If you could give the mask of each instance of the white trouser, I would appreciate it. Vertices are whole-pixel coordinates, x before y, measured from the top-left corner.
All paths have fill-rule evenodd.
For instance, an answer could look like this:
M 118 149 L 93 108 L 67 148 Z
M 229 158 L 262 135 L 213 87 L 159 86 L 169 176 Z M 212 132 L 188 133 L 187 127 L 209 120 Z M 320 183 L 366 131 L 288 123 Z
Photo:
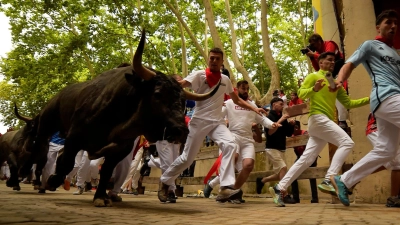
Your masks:
M 109 191 L 113 194 L 118 194 L 120 191 L 121 187 L 125 180 L 129 171 L 130 166 L 132 161 L 134 150 L 138 141 L 140 140 L 140 136 L 135 139 L 132 150 L 130 152 L 127 156 L 118 163 L 114 169 L 112 176 L 114 179 L 114 186 L 113 190 Z
M 98 179 L 99 171 L 99 165 L 104 162 L 104 157 L 100 157 L 102 158 L 95 159 L 90 161 L 89 172 L 90 170 L 89 175 L 90 176 L 89 180 L 92 179 Z
M 279 183 L 279 188 L 285 190 L 290 186 L 293 181 L 297 179 L 299 175 L 311 165 L 315 160 L 328 142 L 338 147 L 334 155 L 330 166 L 325 177 L 326 180 L 332 175 L 337 175 L 341 168 L 344 162 L 354 145 L 354 143 L 347 133 L 325 115 L 321 114 L 311 115 L 308 121 L 308 127 L 309 139 L 303 154 L 294 164 Z
M 383 165 L 387 170 L 400 170 L 400 147 L 399 147 L 396 154 L 395 158 L 388 162 Z M 368 133 L 367 137 L 370 141 L 373 146 L 375 147 L 375 144 L 378 138 L 378 136 L 377 132 L 373 132 L 369 134 Z
M 42 170 L 42 175 L 41 180 L 42 180 L 41 184 L 41 188 L 45 188 L 47 181 L 47 180 L 51 174 L 53 174 L 55 170 L 58 153 L 64 146 L 50 142 L 49 145 L 49 150 L 47 156 L 47 161 L 43 169 Z
M 338 113 L 338 121 L 346 121 L 348 117 L 348 111 L 336 98 L 336 102 L 335 105 L 337 109 Z
M 235 182 L 234 166 L 233 155 L 234 155 L 236 146 L 233 137 L 223 121 L 211 121 L 195 118 L 193 118 L 189 123 L 189 132 L 183 152 L 162 175 L 160 179 L 164 184 L 171 185 L 175 184 L 175 180 L 179 175 L 179 174 L 191 165 L 200 149 L 206 135 L 210 137 L 219 146 L 222 151 L 222 157 L 220 169 L 221 182 L 221 186 L 233 186 Z
M 75 174 L 77 175 L 76 184 L 76 186 L 83 188 L 86 180 L 86 182 L 90 182 L 89 176 L 88 176 L 90 164 L 90 160 L 89 160 L 87 152 L 83 150 L 82 150 L 78 152 L 76 157 L 75 158 L 75 164 L 73 170 L 67 175 L 67 179 L 70 183 Z
M 8 164 L 5 164 L 5 165 L 1 167 L 1 176 L 7 176 L 5 177 L 10 178 L 10 172 Z
M 236 170 L 240 173 L 243 167 L 243 160 L 249 158 L 255 160 L 255 156 L 254 139 L 245 137 L 242 137 L 233 133 L 232 134 L 234 137 L 237 147 L 236 151 L 239 155 L 238 159 L 235 165 Z M 213 189 L 216 185 L 220 184 L 220 176 L 218 175 L 208 183 Z
M 374 114 L 376 119 L 378 132 L 374 148 L 351 168 L 350 170 L 344 173 L 341 177 L 342 182 L 349 188 L 354 186 L 357 183 L 380 167 L 394 159 L 396 156 L 398 148 L 400 131 L 400 95 L 395 95 L 384 100 Z
M 32 175 L 32 180 L 36 180 L 36 176 L 35 172 L 37 164 L 35 164 L 37 163 L 33 164 L 31 169 Z
M 148 163 L 148 165 L 149 167 L 161 169 L 160 162 L 160 158 L 154 158 L 154 156 L 152 155 L 150 155 L 150 159 Z
M 140 171 L 138 171 L 138 169 L 140 162 L 142 158 L 143 152 L 143 147 L 141 147 L 137 152 L 134 159 L 132 160 L 131 161 L 130 167 L 127 175 L 121 187 L 122 190 L 127 190 L 127 187 L 129 182 L 131 178 L 135 176 L 136 173 L 138 173 L 140 178 Z M 133 181 L 132 179 L 132 183 L 133 185 Z M 136 187 L 137 189 L 137 185 L 136 183 Z
M 180 144 L 169 143 L 168 141 L 164 140 L 156 142 L 156 146 L 159 158 L 159 165 L 162 173 L 164 173 L 172 164 L 179 156 Z M 176 187 L 175 182 L 173 184 L 169 186 L 169 190 L 175 191 Z

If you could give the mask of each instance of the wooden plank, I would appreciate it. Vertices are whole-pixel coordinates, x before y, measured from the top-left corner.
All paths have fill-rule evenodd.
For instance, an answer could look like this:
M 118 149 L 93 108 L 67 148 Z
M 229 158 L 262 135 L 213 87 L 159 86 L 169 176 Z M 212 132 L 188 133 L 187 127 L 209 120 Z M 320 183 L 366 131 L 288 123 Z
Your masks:
M 310 110 L 310 108 L 309 103 L 302 103 L 304 104 L 295 105 L 290 107 L 286 107 L 283 111 L 284 114 L 288 114 L 291 117 L 293 117 L 301 115 L 308 114 Z
M 299 177 L 299 180 L 303 179 L 318 178 L 324 178 L 326 174 L 329 167 L 309 167 L 311 168 L 307 168 Z M 178 177 L 176 180 L 176 184 L 183 186 L 186 185 L 201 185 L 205 184 L 203 182 L 205 177 L 181 177 L 183 178 Z M 247 181 L 248 182 L 255 182 L 257 177 L 263 177 L 271 175 L 275 174 L 274 173 L 273 171 L 259 171 L 255 172 L 251 172 L 251 173 Z M 159 178 L 157 177 L 144 177 L 142 183 L 145 184 L 158 184 L 159 182 Z
M 290 137 L 286 138 L 286 147 L 289 148 L 306 145 L 308 141 L 309 137 L 308 135 L 299 135 L 301 136 Z M 216 147 L 215 149 L 199 152 L 196 157 L 195 160 L 203 160 L 217 158 L 219 155 L 219 151 Z M 262 152 L 266 150 L 263 148 L 259 148 L 254 151 L 256 152 Z M 263 143 L 264 145 L 266 144 L 264 143 Z
M 306 145 L 308 141 L 309 137 L 309 135 L 298 135 L 300 136 L 288 137 L 286 139 L 286 148 L 292 148 L 294 147 Z

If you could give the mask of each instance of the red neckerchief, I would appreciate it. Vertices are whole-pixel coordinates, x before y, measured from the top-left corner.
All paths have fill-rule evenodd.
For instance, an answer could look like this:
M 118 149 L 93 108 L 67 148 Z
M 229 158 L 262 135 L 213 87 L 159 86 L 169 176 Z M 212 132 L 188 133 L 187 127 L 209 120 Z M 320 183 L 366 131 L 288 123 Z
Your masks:
M 380 41 L 384 43 L 390 47 L 393 47 L 394 43 L 394 42 L 393 40 L 389 40 L 381 36 L 376 36 L 375 39 L 376 40 Z
M 275 111 L 278 116 L 282 115 L 281 114 L 281 112 L 277 111 Z
M 206 71 L 206 79 L 208 84 L 210 88 L 214 86 L 218 83 L 221 78 L 221 72 L 211 72 L 209 68 L 206 68 L 205 73 Z

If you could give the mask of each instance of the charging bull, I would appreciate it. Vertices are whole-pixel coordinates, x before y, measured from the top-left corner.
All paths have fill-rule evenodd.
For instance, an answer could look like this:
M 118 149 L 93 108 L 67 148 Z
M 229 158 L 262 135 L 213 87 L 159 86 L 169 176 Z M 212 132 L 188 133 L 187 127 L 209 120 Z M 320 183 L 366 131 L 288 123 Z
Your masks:
M 26 124 L 19 129 L 6 132 L 5 134 L 0 137 L 0 164 L 7 160 L 10 168 L 10 177 L 7 181 L 6 185 L 9 187 L 13 187 L 13 190 L 20 190 L 18 175 L 18 169 L 21 161 L 17 160 L 26 156 L 26 148 L 30 148 L 33 146 L 32 143 L 28 143 L 33 136 L 31 136 L 34 131 L 34 122 L 31 118 L 22 116 L 19 115 L 16 105 L 14 107 L 14 111 L 17 118 L 26 122 Z M 29 170 L 30 173 L 30 167 Z
M 142 66 L 142 58 L 145 42 L 145 32 L 143 31 L 139 44 L 133 59 L 133 65 L 118 68 L 102 73 L 93 80 L 68 86 L 62 90 L 48 102 L 36 118 L 36 136 L 31 155 L 24 165 L 27 169 L 35 161 L 37 165 L 37 171 L 42 169 L 46 161 L 49 139 L 55 132 L 60 131 L 60 136 L 65 137 L 64 152 L 58 157 L 55 174 L 51 175 L 47 181 L 48 189 L 53 190 L 62 184 L 66 175 L 72 170 L 77 152 L 82 149 L 87 151 L 90 159 L 95 159 L 104 156 L 105 160 L 100 173 L 101 179 L 93 200 L 95 206 L 111 206 L 112 202 L 106 193 L 106 185 L 112 174 L 113 170 L 117 163 L 127 156 L 132 149 L 135 138 L 140 135 L 144 135 L 148 141 L 155 142 L 164 138 L 171 142 L 185 143 L 188 132 L 184 119 L 185 99 L 200 101 L 210 98 L 217 90 L 219 85 L 209 93 L 200 95 L 188 92 L 182 89 L 178 82 L 162 73 Z

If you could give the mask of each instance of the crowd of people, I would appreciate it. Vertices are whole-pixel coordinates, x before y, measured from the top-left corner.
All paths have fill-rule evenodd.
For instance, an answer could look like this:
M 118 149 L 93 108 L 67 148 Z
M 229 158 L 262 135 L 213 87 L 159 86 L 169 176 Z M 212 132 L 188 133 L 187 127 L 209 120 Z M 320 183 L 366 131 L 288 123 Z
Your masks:
M 138 181 L 149 172 L 151 167 L 161 169 L 160 187 L 158 193 L 158 199 L 162 202 L 176 203 L 175 179 L 191 166 L 205 139 L 219 146 L 220 156 L 209 174 L 217 172 L 218 176 L 207 180 L 203 193 L 207 199 L 219 183 L 219 191 L 215 201 L 224 202 L 244 203 L 241 187 L 246 181 L 254 167 L 255 159 L 255 151 L 254 142 L 261 142 L 261 124 L 266 140 L 265 152 L 273 166 L 274 175 L 256 178 L 256 192 L 260 194 L 264 185 L 269 182 L 279 182 L 268 189 L 276 205 L 281 206 L 300 202 L 300 197 L 297 179 L 305 169 L 316 166 L 318 156 L 327 143 L 332 143 L 338 147 L 323 181 L 317 185 L 316 179 L 310 179 L 310 183 L 312 198 L 311 203 L 319 203 L 317 188 L 322 192 L 337 196 L 344 205 L 350 205 L 348 195 L 352 194 L 353 187 L 369 174 L 385 169 L 392 170 L 392 186 L 391 195 L 387 201 L 387 206 L 400 208 L 400 154 L 399 150 L 400 120 L 400 57 L 392 47 L 399 17 L 393 9 L 382 12 L 376 19 L 377 39 L 364 42 L 345 63 L 337 44 L 332 41 L 324 41 L 320 35 L 314 33 L 309 39 L 309 47 L 302 52 L 309 57 L 316 72 L 310 74 L 299 82 L 299 91 L 291 93 L 289 102 L 282 89 L 274 90 L 268 113 L 249 98 L 249 83 L 244 80 L 240 81 L 233 87 L 227 71 L 224 67 L 224 54 L 220 48 L 210 49 L 207 69 L 195 71 L 183 79 L 178 75 L 173 75 L 183 88 L 190 88 L 197 93 L 201 94 L 209 92 L 220 82 L 219 90 L 210 98 L 204 101 L 186 103 L 189 108 L 186 119 L 189 132 L 185 145 L 160 140 L 155 143 L 148 143 L 143 136 L 138 137 L 130 154 L 118 164 L 113 173 L 113 184 L 108 194 L 112 201 L 121 201 L 120 193 L 127 194 L 137 194 Z M 368 104 L 372 105 L 366 133 L 374 148 L 348 171 L 342 175 L 338 174 L 345 160 L 355 145 L 350 136 L 345 132 L 348 109 L 360 107 Z M 64 189 L 69 190 L 73 178 L 78 189 L 73 194 L 78 195 L 90 190 L 96 184 L 102 159 L 90 160 L 83 149 L 76 157 L 75 167 L 65 178 Z M 373 83 L 373 88 L 370 96 L 354 100 L 348 98 L 347 81 L 353 70 L 358 64 L 363 64 L 370 76 Z M 46 183 L 48 176 L 54 172 L 57 156 L 62 150 L 64 141 L 56 132 L 50 140 L 47 164 L 43 170 L 39 193 L 45 193 L 47 188 Z M 284 114 L 284 108 L 300 104 L 305 101 L 311 103 L 307 130 L 302 130 L 300 122 Z M 294 147 L 297 158 L 293 166 L 288 168 L 285 161 L 286 137 L 308 134 L 309 138 L 307 145 Z M 2 176 L 8 176 L 6 165 L 2 165 Z M 327 78 L 331 73 L 336 79 L 332 85 Z M 338 112 L 339 124 L 333 121 L 336 108 Z M 292 197 L 286 191 L 292 185 Z M 235 169 L 239 174 L 235 178 Z

